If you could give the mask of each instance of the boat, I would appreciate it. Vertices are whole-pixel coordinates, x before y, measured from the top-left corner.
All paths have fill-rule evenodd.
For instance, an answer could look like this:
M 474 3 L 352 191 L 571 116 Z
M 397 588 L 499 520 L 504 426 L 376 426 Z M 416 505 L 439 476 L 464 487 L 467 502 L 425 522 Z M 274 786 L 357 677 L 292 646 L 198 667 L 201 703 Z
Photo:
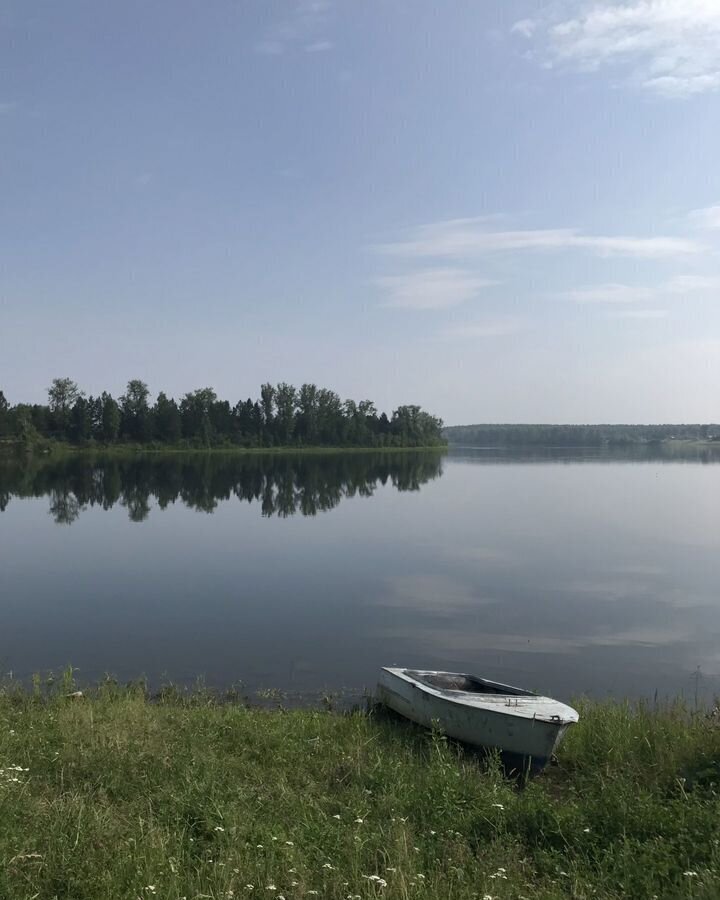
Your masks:
M 571 725 L 577 723 L 579 716 L 575 709 L 559 701 L 519 688 L 463 673 L 387 667 L 382 669 L 378 685 L 378 697 L 387 706 L 401 715 L 425 727 L 439 727 L 447 736 L 471 745 L 498 750 L 512 757 L 520 757 L 535 770 L 544 767 Z

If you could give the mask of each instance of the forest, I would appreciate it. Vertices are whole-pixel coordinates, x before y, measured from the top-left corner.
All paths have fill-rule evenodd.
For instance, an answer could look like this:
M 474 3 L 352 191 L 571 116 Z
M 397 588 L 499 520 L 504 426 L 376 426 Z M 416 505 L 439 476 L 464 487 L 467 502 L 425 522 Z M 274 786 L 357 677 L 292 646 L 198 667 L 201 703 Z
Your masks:
M 647 444 L 676 440 L 693 441 L 709 441 L 720 440 L 720 425 L 706 424 L 677 424 L 643 425 L 609 424 L 580 425 L 512 424 L 476 424 L 472 425 L 444 427 L 443 434 L 450 444 L 478 447 L 542 446 L 547 447 L 595 447 L 616 445 Z
M 129 380 L 124 394 L 116 399 L 106 391 L 97 396 L 87 396 L 71 378 L 55 378 L 49 388 L 47 404 L 10 404 L 0 390 L 0 438 L 31 446 L 47 442 L 66 442 L 77 445 L 154 444 L 193 448 L 226 447 L 262 448 L 283 447 L 356 447 L 379 448 L 436 446 L 443 444 L 442 421 L 414 405 L 399 406 L 389 417 L 369 400 L 342 400 L 335 391 L 304 383 L 299 389 L 287 383 L 262 384 L 259 399 L 241 400 L 233 405 L 229 401 L 219 399 L 212 387 L 201 388 L 186 394 L 178 401 L 161 391 L 151 403 L 149 386 L 140 379 Z

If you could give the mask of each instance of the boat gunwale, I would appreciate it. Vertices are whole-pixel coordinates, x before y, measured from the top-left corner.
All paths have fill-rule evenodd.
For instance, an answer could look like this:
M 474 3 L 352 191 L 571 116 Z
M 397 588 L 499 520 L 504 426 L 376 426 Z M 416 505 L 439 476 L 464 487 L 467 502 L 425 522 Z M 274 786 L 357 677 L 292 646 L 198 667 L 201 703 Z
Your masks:
M 409 669 L 400 667 L 381 667 L 383 671 L 443 701 L 460 706 L 467 710 L 505 716 L 510 715 L 528 721 L 536 721 L 561 728 L 579 722 L 579 715 L 576 710 L 561 701 L 509 685 L 482 679 L 477 679 L 501 687 L 510 688 L 518 693 L 506 693 L 484 694 L 473 692 L 466 692 L 449 689 L 444 690 L 425 683 L 409 674 L 409 672 L 434 674 L 463 675 L 468 673 L 445 672 L 430 670 Z M 495 708 L 491 705 L 486 706 L 468 703 L 466 698 L 483 697 L 505 697 L 509 699 L 523 697 L 536 699 L 540 701 L 549 701 L 572 713 L 572 716 L 549 715 L 535 712 L 531 714 L 509 704 L 503 707 Z

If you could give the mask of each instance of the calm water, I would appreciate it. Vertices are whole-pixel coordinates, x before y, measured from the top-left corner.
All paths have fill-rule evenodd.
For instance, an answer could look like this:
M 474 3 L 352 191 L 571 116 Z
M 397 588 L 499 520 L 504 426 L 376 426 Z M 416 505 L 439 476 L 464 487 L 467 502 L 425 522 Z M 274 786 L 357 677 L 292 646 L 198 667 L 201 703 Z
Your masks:
M 378 666 L 390 664 L 467 669 L 564 697 L 584 691 L 594 695 L 702 694 L 720 689 L 720 466 L 704 453 L 682 457 L 567 451 L 504 454 L 498 451 L 455 450 L 445 457 L 431 454 L 252 457 L 155 457 L 91 464 L 81 461 L 0 465 L 0 668 L 19 677 L 72 663 L 88 681 L 107 673 L 191 682 L 199 674 L 217 686 L 241 680 L 250 688 L 275 687 L 301 694 L 374 685 Z

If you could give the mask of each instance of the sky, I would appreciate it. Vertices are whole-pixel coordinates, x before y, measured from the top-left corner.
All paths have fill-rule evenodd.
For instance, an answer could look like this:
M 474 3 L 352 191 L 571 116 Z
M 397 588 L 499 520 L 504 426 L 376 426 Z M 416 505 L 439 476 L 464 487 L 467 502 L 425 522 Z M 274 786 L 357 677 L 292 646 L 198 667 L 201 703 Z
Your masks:
M 450 424 L 478 422 L 718 422 L 720 417 L 720 8 L 719 0 L 294 0 L 68 0 L 0 0 L 0 387 L 11 402 L 43 402 L 51 378 L 69 375 L 88 393 L 121 393 L 131 377 L 176 396 L 205 385 L 231 401 L 257 395 L 262 381 L 316 382 L 354 399 L 372 398 L 382 410 L 417 402 Z

